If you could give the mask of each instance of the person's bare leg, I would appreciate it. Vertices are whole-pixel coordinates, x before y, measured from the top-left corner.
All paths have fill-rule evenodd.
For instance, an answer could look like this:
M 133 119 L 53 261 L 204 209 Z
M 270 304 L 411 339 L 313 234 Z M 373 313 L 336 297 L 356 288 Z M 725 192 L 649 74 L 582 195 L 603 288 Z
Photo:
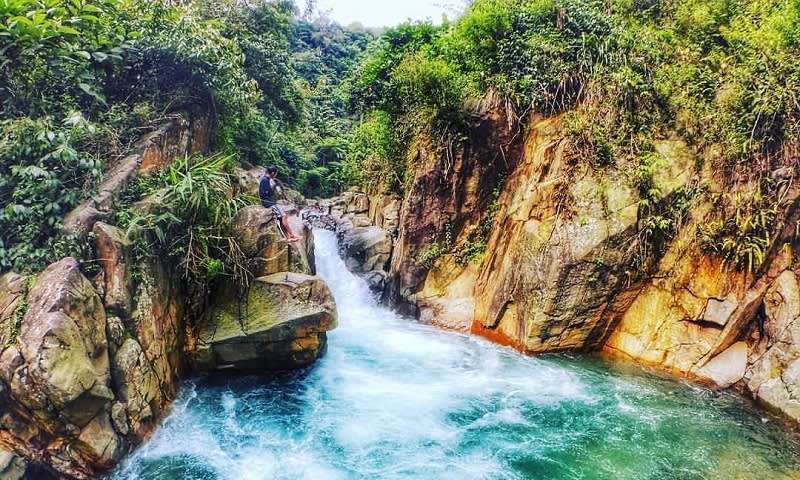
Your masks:
M 285 214 L 281 219 L 282 224 L 287 237 L 287 241 L 294 242 L 299 240 L 303 238 L 295 234 L 291 228 L 289 224 L 288 219 Z

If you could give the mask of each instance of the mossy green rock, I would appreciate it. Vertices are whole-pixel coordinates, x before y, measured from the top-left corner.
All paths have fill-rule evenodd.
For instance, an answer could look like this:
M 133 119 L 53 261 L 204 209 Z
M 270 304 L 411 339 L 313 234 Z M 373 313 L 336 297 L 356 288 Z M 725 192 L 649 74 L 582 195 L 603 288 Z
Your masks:
M 336 327 L 336 307 L 330 291 L 320 278 L 299 273 L 283 272 L 255 279 L 243 299 L 228 298 L 212 310 L 211 315 L 201 329 L 196 350 L 192 358 L 196 368 L 203 370 L 235 369 L 240 370 L 279 370 L 303 367 L 310 364 L 323 354 L 326 344 L 326 331 Z

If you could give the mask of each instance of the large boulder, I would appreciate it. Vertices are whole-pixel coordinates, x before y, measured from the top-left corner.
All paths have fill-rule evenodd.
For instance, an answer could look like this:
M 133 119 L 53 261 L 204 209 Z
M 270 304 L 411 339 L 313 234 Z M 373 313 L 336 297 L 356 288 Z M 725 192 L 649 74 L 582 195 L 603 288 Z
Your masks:
M 17 368 L 12 378 L 4 378 L 16 393 L 17 399 L 33 410 L 43 409 L 78 426 L 86 426 L 113 397 L 110 387 L 109 362 L 105 330 L 105 310 L 101 300 L 89 281 L 81 273 L 77 261 L 70 257 L 50 265 L 38 278 L 28 297 L 28 305 L 19 333 L 19 350 L 26 363 Z
M 746 342 L 738 342 L 733 345 L 715 357 L 697 372 L 700 378 L 712 382 L 714 386 L 721 388 L 726 388 L 740 381 L 744 376 L 748 361 L 748 348 Z
M 310 231 L 297 216 L 293 215 L 288 216 L 290 225 L 295 233 L 302 234 L 303 238 L 300 242 L 287 243 L 278 230 L 277 225 L 277 220 L 270 209 L 259 206 L 249 206 L 239 212 L 233 222 L 233 233 L 245 258 L 248 270 L 256 277 L 264 276 L 283 271 L 294 271 L 313 275 L 315 271 L 313 252 L 313 237 Z M 289 208 L 286 213 L 292 213 Z
M 67 477 L 87 478 L 99 469 L 109 468 L 118 460 L 121 453 L 121 439 L 107 420 L 114 394 L 111 389 L 109 355 L 106 333 L 106 313 L 100 297 L 81 272 L 76 259 L 66 258 L 51 265 L 40 274 L 25 297 L 25 288 L 16 302 L 11 319 L 15 324 L 14 334 L 5 338 L 0 356 L 0 427 L 5 445 L 14 445 L 16 453 L 39 465 L 48 465 Z M 3 279 L 12 292 L 19 292 L 19 278 L 7 276 Z M 0 303 L 8 303 L 9 293 L 4 293 Z
M 341 245 L 348 260 L 352 260 L 348 264 L 351 270 L 361 273 L 377 270 L 385 270 L 391 255 L 392 239 L 386 231 L 376 226 L 367 226 L 365 227 L 355 227 L 344 232 Z
M 766 318 L 763 327 L 764 337 L 751 357 L 751 361 L 746 374 L 747 385 L 754 397 L 764 404 L 787 415 L 796 420 L 800 420 L 800 284 L 797 273 L 786 270 L 771 285 L 764 299 L 764 310 Z
M 139 342 L 132 338 L 125 338 L 119 347 L 115 348 L 112 358 L 112 377 L 119 401 L 115 417 L 115 423 L 117 430 L 124 434 L 131 432 L 142 438 L 148 434 L 156 420 L 159 412 L 152 409 L 151 405 L 158 405 L 162 398 L 158 379 Z
M 233 368 L 239 370 L 279 370 L 303 367 L 311 363 L 323 354 L 326 344 L 326 331 L 335 328 L 337 315 L 334 300 L 326 285 L 320 278 L 298 273 L 283 272 L 255 279 L 250 285 L 248 292 L 241 300 L 231 296 L 214 308 L 205 324 L 201 327 L 196 350 L 192 356 L 195 367 L 201 370 L 217 370 Z

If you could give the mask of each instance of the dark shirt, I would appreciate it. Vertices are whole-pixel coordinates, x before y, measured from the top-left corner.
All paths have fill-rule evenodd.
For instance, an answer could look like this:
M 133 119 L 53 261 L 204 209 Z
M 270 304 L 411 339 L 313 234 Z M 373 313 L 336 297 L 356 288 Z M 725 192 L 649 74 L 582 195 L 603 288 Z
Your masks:
M 275 196 L 277 185 L 274 179 L 267 176 L 263 176 L 260 181 L 259 188 L 259 197 L 263 207 L 269 207 L 274 206 L 277 202 Z

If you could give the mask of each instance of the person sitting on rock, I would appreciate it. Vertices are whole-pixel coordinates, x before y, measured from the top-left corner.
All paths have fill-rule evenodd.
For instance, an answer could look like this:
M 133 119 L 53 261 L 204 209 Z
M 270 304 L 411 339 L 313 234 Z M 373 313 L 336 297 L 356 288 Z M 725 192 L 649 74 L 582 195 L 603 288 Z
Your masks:
M 292 230 L 288 222 L 288 218 L 277 203 L 276 198 L 276 194 L 285 197 L 281 188 L 276 179 L 279 169 L 275 166 L 271 166 L 266 169 L 265 175 L 261 178 L 259 186 L 259 197 L 264 208 L 271 208 L 274 214 L 280 233 L 290 242 L 296 242 L 302 239 L 302 236 L 296 235 Z

